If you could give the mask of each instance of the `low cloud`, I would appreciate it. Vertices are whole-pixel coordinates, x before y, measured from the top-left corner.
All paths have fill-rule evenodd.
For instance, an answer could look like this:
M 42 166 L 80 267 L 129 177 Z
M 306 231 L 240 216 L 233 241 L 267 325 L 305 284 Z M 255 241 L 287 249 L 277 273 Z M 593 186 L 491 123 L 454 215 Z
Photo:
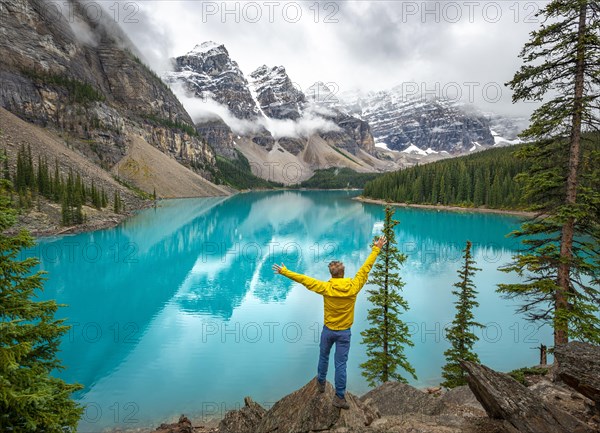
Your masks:
M 218 120 L 223 120 L 236 134 L 244 135 L 258 132 L 261 128 L 257 123 L 249 120 L 237 118 L 230 112 L 226 106 L 212 99 L 208 92 L 202 97 L 197 97 L 189 93 L 181 82 L 169 83 L 173 92 L 180 101 L 194 122 L 195 123 L 200 123 Z
M 180 82 L 170 84 L 173 92 L 181 102 L 194 122 L 198 123 L 221 120 L 229 126 L 235 134 L 248 135 L 259 133 L 265 129 L 269 131 L 275 139 L 286 137 L 295 138 L 306 138 L 316 133 L 336 131 L 341 130 L 334 122 L 321 116 L 334 114 L 331 110 L 311 104 L 304 110 L 302 117 L 297 120 L 267 118 L 262 116 L 255 120 L 240 119 L 234 116 L 226 106 L 212 99 L 210 93 L 206 93 L 203 97 L 197 97 L 190 94 Z
M 85 45 L 96 47 L 98 44 L 98 37 L 90 28 L 87 23 L 86 23 L 78 17 L 76 15 L 73 20 L 68 21 L 71 29 L 74 35 L 79 42 Z
M 320 113 L 318 109 L 315 105 L 310 105 L 302 112 L 302 117 L 297 120 L 288 120 L 266 118 L 261 120 L 267 130 L 269 130 L 275 139 L 285 137 L 302 138 L 306 138 L 318 132 L 328 132 L 341 130 L 335 123 L 328 119 L 323 118 L 320 114 L 328 114 L 332 114 L 330 110 L 325 109 Z

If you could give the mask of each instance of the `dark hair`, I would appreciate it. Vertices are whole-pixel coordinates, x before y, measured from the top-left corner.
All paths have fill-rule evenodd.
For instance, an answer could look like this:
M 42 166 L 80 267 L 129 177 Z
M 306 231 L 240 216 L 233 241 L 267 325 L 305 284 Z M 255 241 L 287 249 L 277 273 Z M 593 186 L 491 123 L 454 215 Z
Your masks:
M 331 274 L 333 278 L 339 277 L 343 277 L 344 273 L 344 266 L 342 262 L 340 261 L 334 260 L 329 263 L 328 267 Z

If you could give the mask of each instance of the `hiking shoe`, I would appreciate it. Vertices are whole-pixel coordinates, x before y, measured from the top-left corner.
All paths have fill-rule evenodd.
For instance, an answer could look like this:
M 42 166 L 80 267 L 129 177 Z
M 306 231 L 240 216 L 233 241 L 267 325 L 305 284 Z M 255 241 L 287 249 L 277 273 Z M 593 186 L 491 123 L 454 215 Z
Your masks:
M 336 394 L 333 399 L 333 406 L 343 409 L 349 409 L 350 407 L 345 398 L 339 398 Z
M 322 382 L 317 379 L 316 378 L 317 386 L 319 393 L 324 393 L 325 391 L 326 382 L 324 381 Z

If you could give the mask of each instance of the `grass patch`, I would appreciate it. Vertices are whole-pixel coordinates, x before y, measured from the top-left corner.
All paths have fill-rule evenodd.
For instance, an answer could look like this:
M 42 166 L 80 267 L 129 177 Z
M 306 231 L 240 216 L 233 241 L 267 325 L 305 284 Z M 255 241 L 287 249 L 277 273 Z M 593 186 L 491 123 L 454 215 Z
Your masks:
M 330 147 L 340 154 L 348 159 L 353 162 L 359 165 L 360 165 L 359 163 L 352 158 L 347 155 L 344 153 L 338 148 L 334 146 L 330 145 Z
M 22 69 L 22 73 L 33 81 L 39 84 L 52 85 L 64 88 L 68 92 L 70 101 L 83 104 L 90 102 L 100 101 L 104 101 L 105 97 L 103 93 L 87 83 L 63 74 L 59 74 L 51 73 L 34 69 Z
M 526 367 L 517 369 L 510 372 L 507 374 L 517 381 L 526 386 L 527 384 L 525 377 L 527 375 L 544 375 L 548 373 L 548 368 L 534 367 Z
M 159 117 L 152 114 L 144 114 L 142 117 L 152 123 L 167 127 L 168 128 L 174 130 L 178 130 L 186 133 L 191 136 L 196 137 L 200 137 L 194 126 L 188 124 L 177 120 L 173 121 L 169 119 Z
M 153 197 L 153 195 L 144 191 L 137 187 L 131 184 L 122 178 L 119 177 L 115 175 L 113 175 L 113 177 L 118 183 L 127 188 L 133 192 L 139 197 L 145 200 L 154 198 Z

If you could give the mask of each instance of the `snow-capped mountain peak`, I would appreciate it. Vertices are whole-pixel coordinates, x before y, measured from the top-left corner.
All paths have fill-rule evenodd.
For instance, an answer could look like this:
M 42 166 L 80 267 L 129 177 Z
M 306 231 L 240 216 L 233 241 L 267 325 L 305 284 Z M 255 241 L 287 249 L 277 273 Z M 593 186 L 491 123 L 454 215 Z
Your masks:
M 268 67 L 263 65 L 251 73 L 248 80 L 252 91 L 256 96 L 257 102 L 264 114 L 268 117 L 278 119 L 290 119 L 295 120 L 301 117 L 302 110 L 306 99 L 302 91 L 296 88 L 288 76 L 283 66 Z
M 200 44 L 198 44 L 191 50 L 186 54 L 187 56 L 194 55 L 202 55 L 209 52 L 214 49 L 218 49 L 227 52 L 224 45 L 211 41 L 207 41 Z
M 255 119 L 259 114 L 258 108 L 248 88 L 248 82 L 236 62 L 231 59 L 225 46 L 209 41 L 197 45 L 189 52 L 174 59 L 174 70 L 164 74 L 163 79 L 168 83 L 180 82 L 193 94 L 204 99 L 209 98 L 226 107 L 237 119 Z

